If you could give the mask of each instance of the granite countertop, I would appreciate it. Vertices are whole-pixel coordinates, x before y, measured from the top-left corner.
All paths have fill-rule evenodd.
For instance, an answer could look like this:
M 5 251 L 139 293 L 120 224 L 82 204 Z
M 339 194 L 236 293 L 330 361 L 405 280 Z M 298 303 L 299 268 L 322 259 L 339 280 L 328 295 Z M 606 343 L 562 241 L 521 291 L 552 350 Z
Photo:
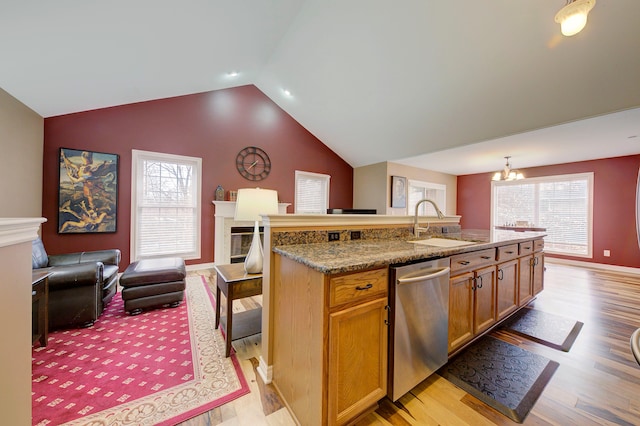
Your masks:
M 326 274 L 332 274 L 357 271 L 421 260 L 433 259 L 500 246 L 510 243 L 516 243 L 542 237 L 547 234 L 543 232 L 524 232 L 476 230 L 464 230 L 460 233 L 437 236 L 441 238 L 449 238 L 476 242 L 477 244 L 462 247 L 448 248 L 433 247 L 411 243 L 406 240 L 357 240 L 278 246 L 273 248 L 274 252 Z

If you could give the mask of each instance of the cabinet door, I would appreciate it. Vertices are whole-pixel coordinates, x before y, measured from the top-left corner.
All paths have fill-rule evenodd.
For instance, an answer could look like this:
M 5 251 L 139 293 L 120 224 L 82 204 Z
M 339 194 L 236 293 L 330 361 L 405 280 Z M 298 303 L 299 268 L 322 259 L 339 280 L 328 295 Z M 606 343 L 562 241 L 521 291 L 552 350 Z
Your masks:
M 529 255 L 530 256 L 525 256 L 518 259 L 519 278 L 518 282 L 519 290 L 519 295 L 518 299 L 519 303 L 519 307 L 529 302 L 533 298 L 532 277 L 532 270 L 533 256 Z
M 487 329 L 491 326 L 496 323 L 496 270 L 495 266 L 489 266 L 475 271 L 476 276 L 475 295 L 475 303 L 474 310 L 475 314 L 474 323 L 474 334 L 480 333 Z
M 505 317 L 516 309 L 518 305 L 518 275 L 517 260 L 513 260 L 497 265 L 497 280 L 496 284 L 497 288 L 497 320 L 500 320 Z
M 474 329 L 473 324 L 474 276 L 471 272 L 459 275 L 450 278 L 449 305 L 448 352 L 450 353 L 472 338 Z
M 388 339 L 386 297 L 361 304 L 354 307 L 329 314 L 329 347 L 327 407 L 328 423 L 333 424 L 343 424 L 375 405 L 387 392 L 387 343 Z
M 533 295 L 536 295 L 542 291 L 544 287 L 544 253 L 540 252 L 536 252 L 533 257 L 533 280 L 532 278 Z

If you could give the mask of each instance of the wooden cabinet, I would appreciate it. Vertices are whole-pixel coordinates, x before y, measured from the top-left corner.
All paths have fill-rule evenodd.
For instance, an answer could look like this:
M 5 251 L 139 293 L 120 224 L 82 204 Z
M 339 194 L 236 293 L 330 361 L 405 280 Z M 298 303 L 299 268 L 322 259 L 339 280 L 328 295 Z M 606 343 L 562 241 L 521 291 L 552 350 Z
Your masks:
M 542 251 L 544 247 L 544 239 L 537 239 L 519 244 L 520 253 L 519 264 L 519 306 L 525 305 L 536 295 L 541 292 L 544 286 L 544 255 Z
M 273 291 L 275 304 L 273 337 L 274 349 L 273 383 L 281 394 L 299 425 L 341 425 L 376 407 L 377 402 L 387 394 L 388 309 L 388 269 L 384 268 L 361 272 L 336 275 L 326 275 L 287 258 L 277 255 L 274 260 L 277 273 Z
M 479 334 L 491 327 L 497 321 L 496 310 L 496 268 L 492 265 L 475 271 L 476 278 L 475 287 L 474 318 L 474 334 Z
M 385 321 L 387 317 L 387 299 L 384 297 L 329 314 L 329 357 L 328 364 L 329 380 L 327 393 L 328 399 L 328 418 L 330 424 L 344 424 L 371 408 L 386 394 L 387 366 L 387 339 L 388 333 Z
M 495 248 L 460 254 L 451 257 L 451 279 L 450 277 L 448 348 L 450 354 L 455 352 L 532 300 L 543 289 L 544 257 L 543 251 L 544 243 L 541 238 L 514 244 L 509 244 Z
M 498 321 L 504 318 L 517 309 L 519 301 L 518 292 L 518 261 L 515 259 L 497 264 L 497 279 L 496 283 L 497 289 L 497 319 Z
M 492 326 L 496 321 L 496 272 L 495 263 L 496 253 L 495 249 L 488 249 L 452 256 L 451 261 L 452 275 L 450 279 L 449 298 L 449 316 L 448 349 L 450 353 L 454 351 L 472 339 Z
M 474 334 L 474 289 L 475 277 L 472 272 L 467 272 L 450 278 L 449 289 L 449 312 L 448 335 L 448 352 L 450 353 L 471 339 Z
M 541 250 L 543 249 L 538 250 L 536 245 L 536 250 L 533 255 L 532 278 L 532 286 L 533 294 L 536 295 L 542 291 L 544 287 L 544 254 Z

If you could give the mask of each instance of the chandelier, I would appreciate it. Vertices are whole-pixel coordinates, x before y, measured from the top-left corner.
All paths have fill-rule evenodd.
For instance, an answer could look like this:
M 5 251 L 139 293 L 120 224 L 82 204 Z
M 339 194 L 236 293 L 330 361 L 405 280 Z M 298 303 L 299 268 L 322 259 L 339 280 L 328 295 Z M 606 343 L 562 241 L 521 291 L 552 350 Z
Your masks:
M 506 180 L 506 181 L 523 179 L 524 177 L 522 173 L 516 170 L 512 170 L 509 162 L 510 156 L 505 156 L 506 162 L 504 169 L 501 171 L 496 172 L 493 176 L 492 180 L 495 181 Z
M 567 4 L 555 15 L 555 21 L 561 25 L 561 31 L 564 36 L 572 36 L 578 33 L 586 26 L 588 13 L 594 6 L 597 0 L 567 0 Z

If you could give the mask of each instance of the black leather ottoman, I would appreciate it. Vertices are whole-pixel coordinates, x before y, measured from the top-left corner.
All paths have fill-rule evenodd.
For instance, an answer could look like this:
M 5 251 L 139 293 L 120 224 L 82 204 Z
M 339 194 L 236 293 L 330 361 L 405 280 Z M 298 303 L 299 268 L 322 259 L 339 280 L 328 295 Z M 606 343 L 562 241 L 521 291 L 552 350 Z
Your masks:
M 167 305 L 171 307 L 177 307 L 184 298 L 185 280 L 186 275 L 184 259 L 175 257 L 166 257 L 168 258 L 146 259 L 131 263 L 126 269 L 120 278 L 120 284 L 123 288 L 121 293 L 124 301 L 124 309 L 131 315 L 140 314 L 144 308 L 157 307 Z

